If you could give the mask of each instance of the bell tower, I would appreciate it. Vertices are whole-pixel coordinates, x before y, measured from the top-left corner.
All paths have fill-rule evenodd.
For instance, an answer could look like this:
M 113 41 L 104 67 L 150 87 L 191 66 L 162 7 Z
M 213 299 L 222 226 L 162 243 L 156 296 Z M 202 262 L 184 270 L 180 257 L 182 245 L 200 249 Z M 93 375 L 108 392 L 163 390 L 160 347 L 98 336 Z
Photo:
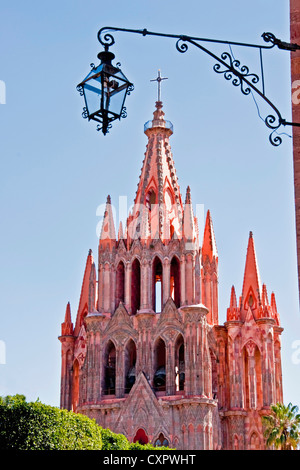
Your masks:
M 132 210 L 123 224 L 116 231 L 111 196 L 107 197 L 98 247 L 98 259 L 95 263 L 91 249 L 87 257 L 78 310 L 74 328 L 71 317 L 71 309 L 68 303 L 59 338 L 62 344 L 61 406 L 92 417 L 102 426 L 123 434 L 131 441 L 149 442 L 156 446 L 165 445 L 178 449 L 234 449 L 263 448 L 264 444 L 259 418 L 261 413 L 267 413 L 272 400 L 282 398 L 280 339 L 281 330 L 274 293 L 269 304 L 266 288 L 260 281 L 252 233 L 249 237 L 242 294 L 238 303 L 233 287 L 225 325 L 219 325 L 218 312 L 218 265 L 219 259 L 211 212 L 207 210 L 204 233 L 199 235 L 198 221 L 194 214 L 191 188 L 187 186 L 183 199 L 176 173 L 170 142 L 173 131 L 172 123 L 166 120 L 160 94 L 160 82 L 163 78 L 158 74 L 158 96 L 152 118 L 144 127 L 147 143 Z

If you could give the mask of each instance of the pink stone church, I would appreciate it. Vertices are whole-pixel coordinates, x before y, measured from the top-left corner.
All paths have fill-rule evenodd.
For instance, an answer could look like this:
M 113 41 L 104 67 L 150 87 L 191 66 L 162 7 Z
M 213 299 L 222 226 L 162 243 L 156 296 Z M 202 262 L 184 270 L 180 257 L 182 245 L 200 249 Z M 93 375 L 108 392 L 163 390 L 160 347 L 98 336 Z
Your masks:
M 218 255 L 211 214 L 207 212 L 204 233 L 199 233 L 197 220 L 193 211 L 190 187 L 187 188 L 184 203 L 180 191 L 169 140 L 173 132 L 173 125 L 164 119 L 161 101 L 157 101 L 152 120 L 144 126 L 148 140 L 132 212 L 128 216 L 126 224 L 115 227 L 110 196 L 108 196 L 99 243 L 97 268 L 91 249 L 88 254 L 76 318 L 73 326 L 69 303 L 61 329 L 61 407 L 95 418 L 99 425 L 125 435 L 131 441 L 148 442 L 156 446 L 166 445 L 180 450 L 265 449 L 261 420 L 261 416 L 269 412 L 271 403 L 283 402 L 281 362 L 281 328 L 274 293 L 268 298 L 266 285 L 261 283 L 256 256 L 253 236 L 250 232 L 246 254 L 242 295 L 237 299 L 234 286 L 228 296 L 230 300 L 225 325 L 218 324 Z

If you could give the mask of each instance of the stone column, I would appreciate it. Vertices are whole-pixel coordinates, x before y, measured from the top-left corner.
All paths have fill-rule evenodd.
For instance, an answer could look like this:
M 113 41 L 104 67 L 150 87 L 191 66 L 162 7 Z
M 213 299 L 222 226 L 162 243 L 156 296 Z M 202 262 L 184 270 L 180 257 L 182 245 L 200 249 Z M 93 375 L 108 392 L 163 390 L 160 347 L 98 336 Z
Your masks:
M 108 313 L 109 312 L 110 312 L 111 303 L 110 294 L 110 287 L 111 289 L 110 282 L 110 266 L 108 262 L 106 262 L 104 266 L 104 273 L 103 292 L 103 302 L 104 312 Z
M 211 323 L 212 321 L 212 292 L 211 285 L 212 285 L 210 273 L 208 272 L 206 272 L 204 276 L 204 280 L 205 298 L 204 303 L 207 308 L 208 308 L 209 312 L 209 316 Z
M 115 387 L 115 392 L 116 398 L 120 398 L 124 396 L 125 378 L 125 365 L 124 348 L 121 344 L 116 347 L 116 366 Z
M 94 382 L 94 386 L 93 397 L 95 402 L 99 401 L 101 398 L 101 385 L 100 381 L 102 368 L 101 365 L 101 336 L 100 331 L 96 331 L 95 338 L 95 354 L 94 367 L 95 371 Z
M 87 357 L 86 355 L 87 363 L 86 377 L 87 383 L 87 402 L 93 402 L 93 386 L 94 364 L 94 334 L 93 329 L 91 325 L 88 325 L 87 330 Z
M 141 287 L 140 285 L 141 293 L 141 305 L 140 310 L 144 310 L 146 311 L 150 310 L 152 311 L 151 299 L 152 295 L 151 270 L 151 264 L 150 259 L 144 258 L 141 263 Z
M 130 313 L 131 311 L 131 270 L 132 272 L 131 262 L 129 261 L 127 261 L 125 265 L 125 306 L 128 312 Z
M 73 359 L 74 340 L 74 336 L 61 336 L 59 338 L 62 344 L 61 357 L 61 383 L 60 406 L 61 408 L 69 410 L 71 409 L 72 395 L 72 376 L 71 371 Z
M 111 265 L 110 274 L 110 312 L 113 314 L 118 305 L 116 305 L 116 270 L 114 266 L 115 265 Z
M 262 399 L 261 399 L 263 407 L 269 407 L 271 403 L 275 403 L 275 358 L 273 336 L 273 327 L 275 323 L 274 319 L 270 318 L 257 319 L 257 323 L 260 327 L 263 340 L 262 347 L 261 367 L 262 383 Z
M 98 312 L 90 312 L 85 319 L 87 331 L 86 336 L 86 348 L 87 348 L 84 374 L 85 374 L 86 401 L 95 403 L 101 399 L 102 393 L 102 376 L 103 369 L 102 350 L 101 335 L 102 327 L 101 323 L 106 320 L 106 316 Z
M 217 273 L 213 273 L 212 278 L 212 314 L 213 324 L 218 324 L 218 278 Z
M 242 323 L 239 321 L 232 321 L 224 323 L 228 331 L 228 343 L 227 362 L 229 369 L 228 373 L 229 375 L 229 407 L 232 409 L 240 409 L 243 405 L 243 392 L 242 357 L 240 348 L 240 344 L 238 342 L 239 333 Z
M 185 367 L 186 373 L 185 390 L 186 394 L 197 395 L 204 395 L 211 398 L 211 361 L 208 347 L 207 332 L 207 322 L 206 317 L 209 310 L 204 306 L 200 304 L 198 305 L 191 305 L 180 308 L 185 326 L 186 335 L 185 342 Z
M 186 265 L 185 255 L 182 255 L 181 257 L 180 268 L 180 272 L 181 280 L 180 278 L 181 294 L 181 305 L 185 305 L 186 301 L 186 276 L 185 263 Z
M 137 346 L 136 373 L 136 378 L 140 372 L 144 372 L 144 373 L 149 380 L 152 379 L 152 363 L 151 332 L 153 324 L 155 317 L 155 313 L 150 311 L 140 311 L 134 316 L 134 320 L 137 324 L 135 329 L 137 330 L 139 334 Z
M 252 348 L 251 350 L 247 349 L 248 355 L 249 372 L 248 370 L 249 377 L 245 379 L 249 381 L 249 407 L 252 409 L 256 409 L 257 403 L 257 397 L 256 378 L 255 359 L 254 355 L 254 351 Z
M 173 395 L 176 393 L 175 372 L 175 362 L 174 339 L 173 334 L 170 334 L 168 341 L 166 345 L 166 395 Z
M 165 305 L 170 296 L 170 262 L 169 258 L 164 258 L 163 263 L 163 277 L 162 281 L 163 283 L 163 306 Z
M 186 275 L 186 290 L 185 288 L 187 304 L 191 306 L 194 302 L 194 292 L 193 271 L 193 255 L 189 252 L 186 256 L 186 271 L 185 269 Z
M 98 286 L 98 310 L 101 311 L 103 310 L 103 265 L 101 264 L 99 265 Z

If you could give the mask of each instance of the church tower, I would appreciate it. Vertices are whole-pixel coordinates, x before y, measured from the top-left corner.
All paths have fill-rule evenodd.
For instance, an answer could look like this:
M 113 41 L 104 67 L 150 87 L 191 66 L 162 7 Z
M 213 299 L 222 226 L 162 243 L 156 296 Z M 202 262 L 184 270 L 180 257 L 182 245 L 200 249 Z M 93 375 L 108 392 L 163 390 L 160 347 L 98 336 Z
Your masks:
M 162 102 L 157 100 L 152 120 L 145 124 L 144 131 L 148 140 L 133 206 L 124 226 L 115 227 L 111 199 L 108 195 L 99 242 L 97 269 L 91 250 L 87 257 L 78 310 L 74 328 L 71 319 L 71 309 L 68 303 L 60 337 L 62 349 L 61 390 L 61 407 L 85 414 L 94 419 L 102 426 L 123 434 L 131 441 L 164 445 L 179 449 L 264 449 L 260 415 L 268 412 L 271 403 L 282 400 L 280 341 L 281 329 L 273 293 L 269 304 L 266 287 L 260 283 L 252 233 L 249 238 L 242 294 L 238 303 L 234 288 L 232 288 L 226 323 L 219 326 L 218 311 L 218 254 L 211 214 L 207 212 L 204 232 L 200 238 L 197 219 L 193 211 L 191 190 L 188 186 L 183 200 L 179 186 L 169 140 L 173 133 L 173 124 L 165 120 Z

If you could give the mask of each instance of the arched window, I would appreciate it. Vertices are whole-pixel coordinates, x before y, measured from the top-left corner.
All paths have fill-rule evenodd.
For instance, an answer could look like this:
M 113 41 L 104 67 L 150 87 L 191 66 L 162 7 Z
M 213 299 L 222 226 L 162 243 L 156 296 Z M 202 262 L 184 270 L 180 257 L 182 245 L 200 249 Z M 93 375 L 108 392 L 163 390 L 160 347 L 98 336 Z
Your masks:
M 125 271 L 124 262 L 120 261 L 117 268 L 116 275 L 116 307 L 118 306 L 120 302 L 124 303 L 125 295 Z
M 175 346 L 175 375 L 176 391 L 179 391 L 184 390 L 185 376 L 185 369 L 184 348 L 184 341 L 182 335 L 179 335 L 176 341 Z
M 247 349 L 247 344 L 243 351 L 244 367 L 244 404 L 245 408 L 249 408 L 253 409 L 263 407 L 262 398 L 262 381 L 261 360 L 261 356 L 259 350 L 257 346 L 252 346 L 253 350 L 250 355 Z
M 237 435 L 235 433 L 233 443 L 233 450 L 239 450 L 239 440 Z
M 163 291 L 162 274 L 162 264 L 159 258 L 157 257 L 156 256 L 153 262 L 152 275 L 152 290 L 153 306 L 153 310 L 156 312 L 161 312 L 162 310 Z
M 78 360 L 75 360 L 73 366 L 73 372 L 72 391 L 72 411 L 76 412 L 79 400 L 79 365 Z
M 108 395 L 115 394 L 116 369 L 116 349 L 114 343 L 110 340 L 107 345 L 106 349 L 105 360 L 105 366 L 104 375 L 105 373 L 104 382 L 104 394 Z
M 138 442 L 143 445 L 148 443 L 148 437 L 145 432 L 144 429 L 140 428 L 136 433 L 135 438 L 134 436 L 133 442 Z
M 259 438 L 256 432 L 254 432 L 251 434 L 250 441 L 250 446 L 249 444 L 250 450 L 260 450 L 260 445 Z
M 131 389 L 135 382 L 136 374 L 135 368 L 136 362 L 136 346 L 133 340 L 129 340 L 126 347 L 125 352 L 125 393 L 129 393 Z
M 155 345 L 154 356 L 154 376 L 153 383 L 155 390 L 160 391 L 166 391 L 166 350 L 164 341 L 160 337 Z
M 146 195 L 145 202 L 146 207 L 151 211 L 152 210 L 152 206 L 156 203 L 156 195 L 153 189 L 150 189 Z
M 180 306 L 180 264 L 178 259 L 175 255 L 172 259 L 170 269 L 170 295 L 172 298 L 177 308 L 181 307 Z
M 162 446 L 167 447 L 169 446 L 169 442 L 168 441 L 163 434 L 164 433 L 160 433 L 159 437 L 158 438 L 155 442 L 155 447 L 160 447 Z
M 136 314 L 137 311 L 140 307 L 140 291 L 141 273 L 140 264 L 138 259 L 136 258 L 132 264 L 132 268 L 131 289 L 131 304 L 132 314 Z

